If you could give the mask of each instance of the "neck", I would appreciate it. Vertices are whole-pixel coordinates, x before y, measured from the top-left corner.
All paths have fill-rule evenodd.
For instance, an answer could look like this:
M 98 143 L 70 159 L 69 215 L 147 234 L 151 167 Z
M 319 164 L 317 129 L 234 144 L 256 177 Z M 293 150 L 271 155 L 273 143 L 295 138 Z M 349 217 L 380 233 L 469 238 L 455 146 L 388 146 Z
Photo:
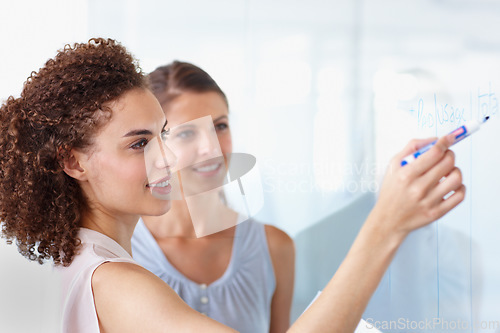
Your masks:
M 184 238 L 197 238 L 207 236 L 227 229 L 235 226 L 237 222 L 238 214 L 230 209 L 221 202 L 218 194 L 214 192 L 214 194 L 202 197 L 198 196 L 197 199 L 188 198 L 189 203 L 185 200 L 179 200 L 173 201 L 169 212 L 161 216 L 143 216 L 143 220 L 146 226 L 157 240 L 173 237 Z
M 197 238 L 195 232 L 188 207 L 185 200 L 173 200 L 171 203 L 171 208 L 166 214 L 159 216 L 142 216 L 144 223 L 156 239 L 171 237 Z
M 138 220 L 139 216 L 134 215 L 122 216 L 114 216 L 101 212 L 93 212 L 85 215 L 82 219 L 81 226 L 101 233 L 109 237 L 115 241 L 131 255 L 132 255 L 131 244 L 131 238 Z

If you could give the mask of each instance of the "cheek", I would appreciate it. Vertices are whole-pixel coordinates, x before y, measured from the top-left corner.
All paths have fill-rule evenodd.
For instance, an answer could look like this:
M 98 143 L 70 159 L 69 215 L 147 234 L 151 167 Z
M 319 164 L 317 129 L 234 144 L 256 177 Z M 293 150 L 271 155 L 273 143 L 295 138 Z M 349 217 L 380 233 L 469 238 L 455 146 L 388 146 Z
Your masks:
M 176 158 L 176 164 L 174 168 L 174 170 L 181 170 L 188 167 L 192 166 L 192 165 L 197 163 L 197 157 L 198 151 L 196 145 L 186 145 L 181 148 L 177 148 L 173 153 L 175 154 Z
M 86 169 L 88 177 L 88 181 L 90 185 L 98 184 L 102 183 L 103 179 L 107 178 L 108 177 L 104 175 L 106 168 L 107 167 L 103 167 L 103 164 L 101 160 L 97 158 L 93 157 L 94 158 L 90 159 L 88 164 L 86 167 Z
M 122 185 L 129 187 L 132 183 L 145 182 L 146 176 L 146 169 L 144 159 L 139 157 L 130 159 L 125 159 L 105 157 L 96 161 L 93 166 L 97 171 L 94 178 L 102 184 L 107 184 L 112 183 L 114 187 Z
M 119 167 L 122 169 L 121 171 L 125 178 L 131 181 L 134 181 L 140 183 L 146 183 L 147 181 L 147 176 L 145 164 L 144 160 L 139 159 L 138 161 L 135 161 L 132 163 L 123 164 Z
M 224 154 L 224 155 L 232 152 L 232 141 L 230 133 L 219 136 L 219 142 L 222 154 Z

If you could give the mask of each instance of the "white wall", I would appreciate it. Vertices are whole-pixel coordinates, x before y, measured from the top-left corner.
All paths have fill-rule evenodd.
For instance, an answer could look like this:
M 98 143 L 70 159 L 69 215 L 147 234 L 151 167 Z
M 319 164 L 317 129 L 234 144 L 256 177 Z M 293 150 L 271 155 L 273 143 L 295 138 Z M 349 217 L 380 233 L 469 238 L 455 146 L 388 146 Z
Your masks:
M 62 47 L 67 43 L 88 39 L 87 30 L 87 1 L 66 1 L 62 0 L 36 1 L 18 0 L 20 1 L 3 1 L 0 6 L 0 101 L 11 95 L 19 96 L 23 83 L 33 70 L 37 70 Z M 0 332 L 57 332 L 59 325 L 60 300 L 57 276 L 53 275 L 51 265 L 40 266 L 21 257 L 14 245 L 7 245 L 3 239 L 0 242 L 0 289 Z

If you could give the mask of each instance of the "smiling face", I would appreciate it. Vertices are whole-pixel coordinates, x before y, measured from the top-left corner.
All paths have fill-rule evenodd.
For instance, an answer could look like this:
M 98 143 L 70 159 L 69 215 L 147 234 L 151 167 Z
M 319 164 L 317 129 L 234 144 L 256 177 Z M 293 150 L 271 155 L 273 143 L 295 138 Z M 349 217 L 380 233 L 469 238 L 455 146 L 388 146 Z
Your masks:
M 82 172 L 78 178 L 80 184 L 87 198 L 91 209 L 96 209 L 110 215 L 160 215 L 168 211 L 171 203 L 167 200 L 170 189 L 168 182 L 170 176 L 169 168 L 175 161 L 175 156 L 165 147 L 160 139 L 165 128 L 165 116 L 157 100 L 150 91 L 142 89 L 135 89 L 126 93 L 116 101 L 110 103 L 111 113 L 111 118 L 95 136 L 93 145 L 88 152 L 76 152 Z M 155 144 L 161 149 L 162 154 L 154 154 L 150 161 L 145 161 L 145 148 Z
M 168 121 L 168 125 L 171 129 L 167 143 L 177 157 L 177 165 L 176 169 L 180 171 L 183 189 L 186 196 L 203 192 L 221 186 L 226 175 L 226 168 L 225 157 L 232 152 L 232 142 L 228 119 L 228 107 L 221 95 L 215 92 L 205 92 L 201 93 L 191 92 L 184 92 L 169 102 L 164 107 Z

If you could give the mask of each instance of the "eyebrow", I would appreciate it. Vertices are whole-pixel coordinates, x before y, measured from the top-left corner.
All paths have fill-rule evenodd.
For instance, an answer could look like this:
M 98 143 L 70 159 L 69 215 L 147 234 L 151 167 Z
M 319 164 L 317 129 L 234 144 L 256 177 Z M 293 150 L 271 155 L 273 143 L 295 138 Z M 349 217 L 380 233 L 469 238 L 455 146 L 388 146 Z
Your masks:
M 125 134 L 123 137 L 139 136 L 142 135 L 152 135 L 152 132 L 149 130 L 144 129 L 141 129 L 137 130 L 133 130 Z
M 226 118 L 227 120 L 228 116 L 226 115 L 222 115 L 224 116 L 221 116 L 213 120 L 213 122 L 216 122 L 222 120 L 224 118 Z
M 138 130 L 133 130 L 125 134 L 123 137 L 139 136 L 144 135 L 150 135 L 154 134 L 149 130 L 145 129 L 136 129 Z M 162 128 L 163 131 L 168 121 L 166 120 Z
M 186 128 L 195 128 L 198 126 L 188 123 L 183 123 L 185 124 L 181 124 L 176 126 L 172 128 L 174 130 Z

